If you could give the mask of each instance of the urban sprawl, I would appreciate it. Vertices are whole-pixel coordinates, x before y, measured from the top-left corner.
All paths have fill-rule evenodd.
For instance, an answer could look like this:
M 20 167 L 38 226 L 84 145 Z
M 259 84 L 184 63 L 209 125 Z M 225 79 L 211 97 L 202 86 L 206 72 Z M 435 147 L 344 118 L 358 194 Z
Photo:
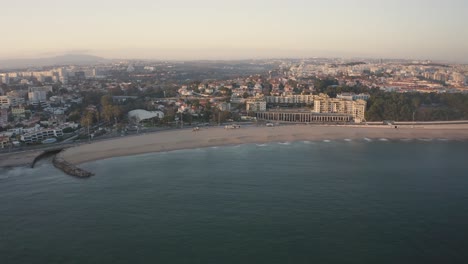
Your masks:
M 286 59 L 281 60 L 173 62 L 116 61 L 103 64 L 84 66 L 65 65 L 30 69 L 4 70 L 0 74 L 0 148 L 7 149 L 33 147 L 37 145 L 97 139 L 174 127 L 216 125 L 231 126 L 240 122 L 248 122 L 256 124 L 287 123 L 352 124 L 373 121 L 382 121 L 386 118 L 405 120 L 446 120 L 466 118 L 468 109 L 464 108 L 468 91 L 468 65 L 449 65 L 424 61 L 315 59 L 300 60 Z

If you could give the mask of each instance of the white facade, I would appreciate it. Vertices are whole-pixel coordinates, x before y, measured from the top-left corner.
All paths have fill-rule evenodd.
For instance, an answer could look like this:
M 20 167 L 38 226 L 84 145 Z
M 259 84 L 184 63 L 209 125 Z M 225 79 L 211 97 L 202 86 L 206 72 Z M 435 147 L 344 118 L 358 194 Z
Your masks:
M 49 138 L 59 137 L 63 136 L 63 132 L 62 129 L 47 129 L 45 130 L 41 130 L 25 134 L 21 136 L 21 140 L 28 144 L 33 143 L 41 142 L 42 141 Z
M 139 122 L 143 121 L 144 120 L 153 118 L 157 117 L 160 118 L 164 118 L 164 113 L 160 111 L 148 111 L 140 109 L 136 109 L 138 110 L 133 110 L 128 113 L 128 117 L 130 118 L 134 118 Z
M 365 118 L 365 113 L 367 102 L 363 100 L 358 100 L 354 101 L 343 99 L 333 98 L 329 98 L 326 94 L 321 94 L 319 98 L 314 101 L 314 113 L 328 113 L 345 114 L 352 115 L 356 123 L 362 122 Z
M 262 111 L 266 111 L 266 102 L 265 100 L 251 99 L 246 101 L 246 110 L 249 111 L 257 112 Z
M 370 97 L 370 95 L 369 94 L 361 93 L 363 94 L 347 93 L 340 93 L 342 94 L 338 94 L 337 97 L 338 99 L 351 100 L 349 101 L 361 100 L 365 100 L 367 101 Z
M 318 96 L 314 95 L 288 95 L 284 96 L 265 96 L 266 101 L 267 103 L 282 104 L 301 104 L 312 105 L 314 101 Z

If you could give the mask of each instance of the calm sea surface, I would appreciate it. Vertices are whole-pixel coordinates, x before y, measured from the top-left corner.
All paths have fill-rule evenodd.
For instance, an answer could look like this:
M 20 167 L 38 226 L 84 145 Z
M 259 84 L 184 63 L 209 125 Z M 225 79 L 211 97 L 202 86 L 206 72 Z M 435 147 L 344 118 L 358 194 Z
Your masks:
M 417 141 L 410 142 L 352 141 L 273 143 L 261 145 L 252 144 L 237 146 L 189 150 L 133 156 L 87 163 L 83 167 L 97 173 L 93 178 L 82 180 L 65 175 L 43 160 L 35 169 L 19 168 L 0 171 L 0 263 L 284 263 L 468 263 L 468 143 L 435 140 L 431 142 Z

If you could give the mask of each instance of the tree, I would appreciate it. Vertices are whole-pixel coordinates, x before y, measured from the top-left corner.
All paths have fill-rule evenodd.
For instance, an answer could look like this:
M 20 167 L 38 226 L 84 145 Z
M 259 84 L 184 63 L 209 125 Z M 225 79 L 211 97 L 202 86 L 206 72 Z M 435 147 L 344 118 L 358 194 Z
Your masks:
M 70 113 L 68 117 L 68 120 L 72 122 L 79 122 L 81 118 L 81 116 L 80 112 L 76 111 L 75 111 L 71 113 Z
M 87 111 L 82 117 L 80 122 L 82 127 L 86 127 L 91 126 L 94 124 L 95 118 L 95 112 L 91 111 Z

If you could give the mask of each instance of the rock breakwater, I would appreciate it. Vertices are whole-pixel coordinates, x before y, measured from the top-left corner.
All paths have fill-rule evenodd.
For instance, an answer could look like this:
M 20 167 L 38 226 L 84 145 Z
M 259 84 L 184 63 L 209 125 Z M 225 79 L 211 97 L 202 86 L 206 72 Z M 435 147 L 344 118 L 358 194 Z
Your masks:
M 57 155 L 57 156 L 54 157 L 53 161 L 53 165 L 57 168 L 61 170 L 65 173 L 72 176 L 82 178 L 87 178 L 93 176 L 94 174 L 92 173 L 82 169 L 76 166 L 62 158 Z

